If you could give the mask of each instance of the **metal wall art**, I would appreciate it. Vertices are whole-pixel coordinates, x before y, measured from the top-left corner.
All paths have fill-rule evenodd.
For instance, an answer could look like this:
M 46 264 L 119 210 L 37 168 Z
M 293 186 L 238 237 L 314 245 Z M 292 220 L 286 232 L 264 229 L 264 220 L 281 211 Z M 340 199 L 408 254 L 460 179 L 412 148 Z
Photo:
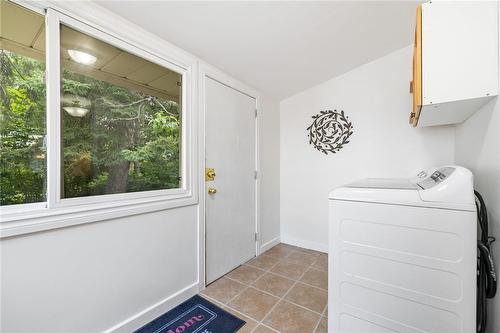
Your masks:
M 345 144 L 349 143 L 349 138 L 353 133 L 353 127 L 342 109 L 339 113 L 337 110 L 325 110 L 313 116 L 312 115 L 313 120 L 312 124 L 307 128 L 309 140 L 309 143 L 313 145 L 317 150 L 322 152 L 325 154 L 338 152 L 343 148 Z

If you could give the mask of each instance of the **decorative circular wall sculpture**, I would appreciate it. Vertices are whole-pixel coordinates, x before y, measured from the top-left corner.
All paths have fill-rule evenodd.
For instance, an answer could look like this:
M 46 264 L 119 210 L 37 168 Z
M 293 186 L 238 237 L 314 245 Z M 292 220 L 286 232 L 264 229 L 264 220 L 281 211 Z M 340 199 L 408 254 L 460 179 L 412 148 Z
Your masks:
M 335 153 L 341 150 L 345 144 L 349 143 L 349 138 L 353 133 L 353 128 L 352 124 L 348 119 L 343 110 L 339 112 L 336 110 L 326 110 L 312 116 L 313 120 L 312 124 L 307 128 L 309 140 L 309 143 L 313 145 L 316 149 L 326 154 L 331 153 Z

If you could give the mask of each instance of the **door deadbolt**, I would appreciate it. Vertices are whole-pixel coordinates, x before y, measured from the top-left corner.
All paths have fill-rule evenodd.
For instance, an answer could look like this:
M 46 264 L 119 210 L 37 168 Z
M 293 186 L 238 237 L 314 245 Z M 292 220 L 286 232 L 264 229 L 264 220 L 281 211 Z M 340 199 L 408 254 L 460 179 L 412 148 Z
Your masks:
M 215 178 L 216 174 L 214 168 L 206 168 L 205 173 L 205 180 L 208 181 L 213 181 Z
M 208 190 L 208 194 L 213 195 L 217 193 L 217 190 L 215 188 L 211 187 L 209 187 Z

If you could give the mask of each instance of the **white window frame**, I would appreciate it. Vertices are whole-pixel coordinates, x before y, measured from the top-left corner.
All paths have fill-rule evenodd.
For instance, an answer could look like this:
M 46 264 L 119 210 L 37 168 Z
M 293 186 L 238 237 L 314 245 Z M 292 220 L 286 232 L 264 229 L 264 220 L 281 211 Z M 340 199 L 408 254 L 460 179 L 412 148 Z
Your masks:
M 193 99 L 196 86 L 196 62 L 178 60 L 161 54 L 123 37 L 107 31 L 96 24 L 79 20 L 48 7 L 45 14 L 46 47 L 47 127 L 47 191 L 46 202 L 12 205 L 0 207 L 0 237 L 7 237 L 20 234 L 121 217 L 159 210 L 198 204 L 198 186 L 195 176 L 197 168 L 197 144 L 196 140 L 197 106 Z M 60 28 L 62 24 L 178 73 L 182 75 L 181 130 L 181 187 L 174 189 L 144 191 L 70 198 L 63 198 L 61 189 L 62 181 L 61 125 L 60 88 L 61 83 L 60 42 Z M 21 4 L 32 11 L 31 7 Z

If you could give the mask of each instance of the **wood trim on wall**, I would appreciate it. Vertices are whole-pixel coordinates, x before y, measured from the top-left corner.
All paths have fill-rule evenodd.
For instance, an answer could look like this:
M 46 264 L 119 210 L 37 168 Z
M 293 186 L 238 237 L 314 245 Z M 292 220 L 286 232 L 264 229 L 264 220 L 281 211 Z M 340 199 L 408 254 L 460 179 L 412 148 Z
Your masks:
M 411 112 L 409 121 L 412 126 L 417 126 L 418 121 L 420 114 L 422 106 L 422 6 L 418 5 L 416 12 L 416 16 L 415 37 L 413 59 L 413 79 L 411 88 L 413 95 L 413 107 Z

